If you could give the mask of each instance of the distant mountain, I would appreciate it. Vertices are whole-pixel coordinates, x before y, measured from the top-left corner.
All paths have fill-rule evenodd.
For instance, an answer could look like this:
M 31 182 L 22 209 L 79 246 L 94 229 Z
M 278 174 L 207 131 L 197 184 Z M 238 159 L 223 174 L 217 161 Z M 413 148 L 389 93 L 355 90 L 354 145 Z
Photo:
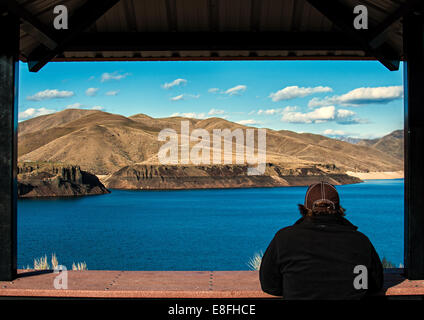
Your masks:
M 334 138 L 341 141 L 343 141 L 348 142 L 352 144 L 357 144 L 361 141 L 364 140 L 359 138 L 354 138 L 347 136 L 338 136 Z
M 247 129 L 248 127 L 219 118 L 197 119 L 179 117 L 153 118 L 143 114 L 139 114 L 129 117 L 93 110 L 68 109 L 63 111 L 19 122 L 18 155 L 20 161 L 51 161 L 79 165 L 83 170 L 102 175 L 109 175 L 127 166 L 140 165 L 158 165 L 158 149 L 166 142 L 158 141 L 159 130 L 170 128 L 180 134 L 181 120 L 188 121 L 191 129 L 205 129 L 212 134 L 212 129 Z M 350 171 L 396 171 L 404 169 L 401 157 L 390 155 L 383 146 L 388 147 L 388 143 L 377 143 L 368 145 L 366 141 L 357 145 L 319 135 L 307 133 L 301 134 L 285 130 L 277 131 L 266 128 L 266 139 L 267 163 L 273 163 L 285 168 L 293 169 L 312 166 L 331 173 Z M 198 142 L 192 140 L 191 147 Z M 236 149 L 233 145 L 233 155 Z
M 404 156 L 404 130 L 397 130 L 381 138 L 375 139 L 366 139 L 362 140 L 357 143 L 359 145 L 371 147 L 376 149 L 390 156 L 392 156 L 398 159 L 403 160 Z

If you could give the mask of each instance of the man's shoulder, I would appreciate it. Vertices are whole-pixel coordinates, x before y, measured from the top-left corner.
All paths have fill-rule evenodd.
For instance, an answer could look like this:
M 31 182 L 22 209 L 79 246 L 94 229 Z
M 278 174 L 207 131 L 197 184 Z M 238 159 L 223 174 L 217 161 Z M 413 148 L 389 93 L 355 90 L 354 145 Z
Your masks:
M 298 232 L 305 232 L 305 227 L 304 229 L 301 225 L 301 219 L 294 224 L 283 228 L 282 228 L 276 232 L 275 237 L 277 239 L 285 238 L 290 236 L 291 235 L 295 236 Z M 371 242 L 367 236 L 361 232 L 357 230 L 356 226 L 355 228 L 350 229 L 346 229 L 346 232 L 351 233 L 349 234 L 353 235 L 359 240 L 365 243 L 371 243 Z
M 354 233 L 359 238 L 363 241 L 371 244 L 371 242 L 369 238 L 363 233 L 357 230 L 355 230 Z
M 276 232 L 275 237 L 276 238 L 280 238 L 285 236 L 289 234 L 294 231 L 296 230 L 295 225 L 290 225 L 292 226 L 289 226 L 282 228 Z
M 296 232 L 297 232 L 298 227 L 301 225 L 304 220 L 304 217 L 303 217 L 299 219 L 292 225 L 287 226 L 282 228 L 276 232 L 275 236 L 276 238 L 291 234 L 291 233 Z

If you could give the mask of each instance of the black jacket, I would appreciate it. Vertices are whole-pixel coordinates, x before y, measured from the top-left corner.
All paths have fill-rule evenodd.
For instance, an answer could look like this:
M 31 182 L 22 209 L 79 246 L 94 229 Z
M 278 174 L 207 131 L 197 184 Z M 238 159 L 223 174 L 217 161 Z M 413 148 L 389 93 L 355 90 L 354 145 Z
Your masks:
M 295 300 L 306 299 L 360 299 L 367 293 L 381 290 L 383 283 L 383 268 L 380 260 L 373 246 L 367 237 L 346 219 L 340 216 L 330 215 L 301 218 L 292 226 L 279 230 L 271 242 L 262 259 L 259 273 L 262 290 L 269 294 Z M 368 281 L 368 290 L 360 289 L 355 289 L 354 280 L 359 274 L 364 275 L 362 271 L 354 273 L 354 267 L 360 265 L 367 267 Z

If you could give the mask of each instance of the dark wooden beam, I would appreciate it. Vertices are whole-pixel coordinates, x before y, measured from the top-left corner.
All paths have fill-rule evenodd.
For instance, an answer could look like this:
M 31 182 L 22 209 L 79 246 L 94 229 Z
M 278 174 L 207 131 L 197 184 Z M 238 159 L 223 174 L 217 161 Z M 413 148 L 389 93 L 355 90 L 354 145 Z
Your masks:
M 404 248 L 406 277 L 411 280 L 424 280 L 424 170 L 424 151 L 423 147 L 424 143 L 424 91 L 422 87 L 422 80 L 424 77 L 424 16 L 420 14 L 411 13 L 404 18 L 403 29 L 404 48 L 405 54 L 404 72 L 405 108 L 404 112 L 405 118 L 405 195 Z
M 371 47 L 375 48 L 381 45 L 385 42 L 385 35 L 389 28 L 398 20 L 402 17 L 406 15 L 413 10 L 416 6 L 422 2 L 422 0 L 408 0 L 402 4 L 393 12 L 381 23 L 377 26 L 372 29 L 368 36 L 368 41 Z
M 82 33 L 75 39 L 66 46 L 65 51 L 186 51 L 209 51 L 242 50 L 250 51 L 257 50 L 362 50 L 362 45 L 354 41 L 341 32 L 221 32 L 164 32 L 160 33 L 152 32 L 140 32 L 136 33 Z
M 343 4 L 335 0 L 305 0 L 318 10 L 344 32 L 350 36 L 350 38 L 361 44 L 364 50 L 370 53 L 378 60 L 390 70 L 394 71 L 399 69 L 400 58 L 398 53 L 387 44 L 383 44 L 377 48 L 372 48 L 368 41 L 367 35 L 368 31 L 366 30 L 356 30 L 353 25 L 353 23 L 355 16 L 353 12 L 353 8 L 348 8 Z
M 49 48 L 54 48 L 57 44 L 55 32 L 54 33 L 53 28 L 50 28 L 40 21 L 30 12 L 21 5 L 14 0 L 6 0 L 7 7 L 8 11 L 12 13 L 22 19 L 24 23 L 21 27 L 24 31 L 30 35 L 35 38 Z
M 17 182 L 16 178 L 17 170 L 17 128 L 18 106 L 18 90 L 19 84 L 18 80 L 19 68 L 18 53 L 19 55 L 19 18 L 10 14 L 0 15 L 0 29 L 8 31 L 2 33 L 2 45 L 0 48 L 0 281 L 11 281 L 16 277 L 17 265 Z
M 250 21 L 251 31 L 255 32 L 259 31 L 260 27 L 261 7 L 261 0 L 251 0 L 251 8 Z
M 100 18 L 120 0 L 105 0 L 101 1 L 88 1 L 76 10 L 74 14 L 70 17 L 68 22 L 69 26 L 69 30 L 61 30 L 60 33 L 62 35 L 61 40 L 54 49 L 49 49 L 43 45 L 39 45 L 29 56 L 28 61 L 29 70 L 32 72 L 37 72 L 46 64 L 57 55 L 61 53 L 69 42 L 76 38 L 80 33 L 88 28 Z
M 214 32 L 220 31 L 219 30 L 219 13 L 218 0 L 208 0 L 208 13 L 209 27 L 209 31 Z
M 168 29 L 169 31 L 174 32 L 178 31 L 177 12 L 176 4 L 176 0 L 165 0 L 166 12 L 167 17 Z
M 121 4 L 125 13 L 126 21 L 128 28 L 129 31 L 132 32 L 136 32 L 137 30 L 137 24 L 135 11 L 135 7 L 133 1 L 125 1 L 120 4 L 120 6 Z

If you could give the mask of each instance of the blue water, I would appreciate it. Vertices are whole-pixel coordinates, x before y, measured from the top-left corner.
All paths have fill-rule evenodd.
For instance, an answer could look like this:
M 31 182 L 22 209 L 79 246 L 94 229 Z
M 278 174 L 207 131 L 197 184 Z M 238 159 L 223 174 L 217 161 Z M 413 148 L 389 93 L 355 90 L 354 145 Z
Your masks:
M 275 233 L 281 228 L 292 224 L 300 217 L 297 207 L 297 203 L 303 203 L 306 187 L 270 188 L 166 191 L 130 191 L 112 190 L 112 194 L 66 199 L 40 200 L 18 200 L 18 267 L 31 266 L 35 257 L 56 253 L 60 263 L 70 267 L 72 262 L 85 261 L 89 269 L 130 270 L 248 270 L 247 261 L 257 252 L 264 251 Z M 367 181 L 361 184 L 338 186 L 342 206 L 347 209 L 346 217 L 370 238 L 381 258 L 385 257 L 397 265 L 403 262 L 403 179 Z

